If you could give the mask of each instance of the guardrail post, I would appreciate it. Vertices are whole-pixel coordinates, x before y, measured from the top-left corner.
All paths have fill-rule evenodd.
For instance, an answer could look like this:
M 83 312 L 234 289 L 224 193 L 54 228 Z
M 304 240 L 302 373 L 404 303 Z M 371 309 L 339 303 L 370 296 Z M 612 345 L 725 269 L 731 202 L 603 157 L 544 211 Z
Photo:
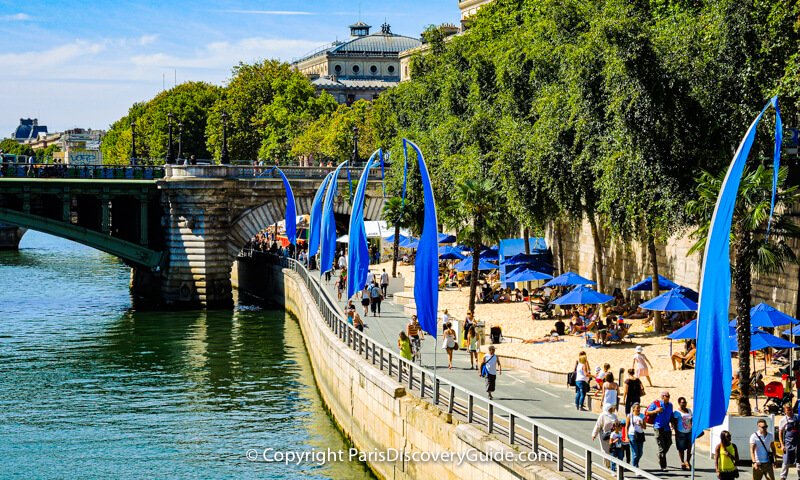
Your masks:
M 557 436 L 557 471 L 564 471 L 564 440 L 561 436 Z
M 425 397 L 425 379 L 426 375 L 424 371 L 421 371 L 420 378 L 420 396 L 423 400 Z
M 380 351 L 379 366 L 379 368 L 382 372 L 384 368 L 384 351 L 381 347 Z M 391 372 L 389 374 L 391 377 Z
M 392 367 L 393 365 L 392 358 L 390 355 L 388 358 L 388 376 L 391 377 L 392 377 Z M 382 352 L 381 359 L 381 363 L 383 363 L 383 350 Z
M 467 420 L 470 425 L 473 421 L 474 407 L 474 398 L 470 393 L 468 396 L 468 405 Z
M 451 385 L 449 390 L 448 411 L 449 414 L 452 414 L 454 410 L 455 398 L 455 387 Z
M 539 448 L 539 429 L 538 425 L 534 424 L 532 424 L 532 432 L 531 447 L 533 452 L 537 453 Z
M 408 382 L 408 386 L 410 391 L 413 390 L 413 366 L 410 361 L 408 367 L 408 377 L 409 375 Z
M 440 380 L 435 378 L 433 388 L 434 386 L 433 399 L 433 403 L 438 406 L 439 402 L 439 392 Z
M 617 466 L 616 470 L 616 479 L 619 480 L 623 480 L 624 478 L 624 469 L 620 462 L 617 462 L 616 465 Z
M 513 447 L 515 440 L 515 428 L 516 418 L 514 414 L 510 414 L 509 419 L 509 427 L 508 434 L 509 442 Z
M 586 453 L 585 462 L 585 466 L 584 479 L 587 480 L 592 480 L 592 452 L 587 450 Z
M 488 405 L 488 416 L 487 425 L 488 433 L 492 433 L 494 428 L 494 405 L 490 402 Z

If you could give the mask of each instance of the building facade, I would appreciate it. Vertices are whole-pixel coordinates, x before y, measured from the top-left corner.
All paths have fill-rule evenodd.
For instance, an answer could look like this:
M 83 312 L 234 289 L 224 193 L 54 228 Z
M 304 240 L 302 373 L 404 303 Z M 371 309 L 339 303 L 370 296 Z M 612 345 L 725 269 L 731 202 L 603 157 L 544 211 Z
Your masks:
M 296 69 L 308 77 L 319 91 L 328 91 L 339 103 L 350 104 L 361 99 L 371 101 L 387 89 L 398 84 L 401 76 L 399 53 L 422 45 L 419 39 L 391 33 L 390 25 L 384 23 L 379 32 L 370 34 L 371 26 L 359 21 L 349 27 L 351 35 L 349 40 L 342 42 L 333 42 L 291 63 Z
M 54 162 L 59 163 L 78 165 L 101 165 L 103 159 L 100 147 L 105 131 L 101 130 L 85 129 L 78 128 L 65 131 L 57 141 L 61 151 L 59 152 L 54 152 Z
M 47 134 L 47 127 L 43 125 L 38 125 L 38 119 L 33 119 L 29 118 L 25 119 L 21 118 L 20 123 L 10 137 L 20 143 L 36 140 L 40 134 Z

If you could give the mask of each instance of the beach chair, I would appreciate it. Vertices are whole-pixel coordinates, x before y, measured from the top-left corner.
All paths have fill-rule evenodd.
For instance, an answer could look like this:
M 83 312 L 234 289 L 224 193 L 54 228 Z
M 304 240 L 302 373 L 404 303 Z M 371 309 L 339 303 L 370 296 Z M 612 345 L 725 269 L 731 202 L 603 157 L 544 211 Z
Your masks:
M 598 348 L 602 345 L 596 341 L 595 336 L 594 334 L 588 332 L 584 334 L 585 342 L 585 346 L 589 348 Z

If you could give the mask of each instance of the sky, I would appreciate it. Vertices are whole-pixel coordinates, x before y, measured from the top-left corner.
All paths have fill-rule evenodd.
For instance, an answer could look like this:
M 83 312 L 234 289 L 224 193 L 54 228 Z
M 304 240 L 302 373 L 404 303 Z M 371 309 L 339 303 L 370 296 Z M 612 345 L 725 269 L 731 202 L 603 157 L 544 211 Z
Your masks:
M 268 58 L 290 61 L 330 42 L 349 38 L 348 25 L 360 19 L 373 26 L 372 33 L 386 20 L 394 33 L 418 37 L 427 24 L 459 23 L 458 0 L 270 0 L 254 1 L 216 0 L 133 1 L 125 0 L 36 0 L 18 1 L 0 0 L 0 138 L 9 136 L 22 118 L 36 118 L 52 132 L 76 127 L 104 129 L 124 115 L 133 103 L 148 100 L 166 87 L 187 81 L 205 81 L 221 85 L 229 80 L 232 65 Z

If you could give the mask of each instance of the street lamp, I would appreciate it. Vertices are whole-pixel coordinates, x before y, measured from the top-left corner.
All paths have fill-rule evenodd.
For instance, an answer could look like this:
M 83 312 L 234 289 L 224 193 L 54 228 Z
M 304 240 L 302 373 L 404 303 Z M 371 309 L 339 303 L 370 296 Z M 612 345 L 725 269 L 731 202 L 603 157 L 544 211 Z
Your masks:
M 131 165 L 136 165 L 136 146 L 135 139 L 136 141 L 135 132 L 136 122 L 132 120 L 130 124 L 131 128 L 131 134 L 132 138 L 131 153 L 130 161 Z
M 171 112 L 167 114 L 168 120 L 168 146 L 166 160 L 166 164 L 173 164 L 172 139 L 172 123 L 175 115 Z
M 228 164 L 229 160 L 229 156 L 227 144 L 227 124 L 229 116 L 226 112 L 222 112 L 220 116 L 221 118 L 223 129 L 223 142 L 220 160 L 222 164 Z
M 353 140 L 352 163 L 354 167 L 355 165 L 358 160 L 358 127 L 354 125 L 353 130 Z
M 179 162 L 182 157 L 182 137 L 183 123 L 179 122 L 177 126 L 178 126 L 178 143 L 177 158 Z

